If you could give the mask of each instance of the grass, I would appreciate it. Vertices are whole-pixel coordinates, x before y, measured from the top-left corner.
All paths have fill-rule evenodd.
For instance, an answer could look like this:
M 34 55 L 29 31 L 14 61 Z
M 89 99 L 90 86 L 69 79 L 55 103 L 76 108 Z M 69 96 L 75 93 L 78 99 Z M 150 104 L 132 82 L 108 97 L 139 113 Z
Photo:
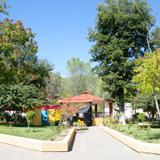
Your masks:
M 44 140 L 52 140 L 50 139 L 54 140 L 56 137 L 56 136 L 60 134 L 60 133 L 63 129 L 63 127 L 52 126 L 42 127 L 31 127 L 29 131 L 27 128 L 28 127 L 18 127 L 6 125 L 0 125 L 0 133 L 5 134 L 17 136 L 30 138 Z
M 160 128 L 151 128 L 149 129 L 137 126 L 136 124 L 128 124 L 124 125 L 118 124 L 113 124 L 108 127 L 112 127 L 111 128 L 123 133 L 132 137 L 140 140 L 145 142 L 154 143 L 160 143 Z

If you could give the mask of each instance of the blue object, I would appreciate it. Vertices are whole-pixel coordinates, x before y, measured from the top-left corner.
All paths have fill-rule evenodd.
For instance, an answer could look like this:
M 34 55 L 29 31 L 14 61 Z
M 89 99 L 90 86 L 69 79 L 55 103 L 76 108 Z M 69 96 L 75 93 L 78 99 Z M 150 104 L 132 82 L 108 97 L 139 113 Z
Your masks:
M 41 113 L 42 125 L 48 125 L 48 111 L 46 110 L 42 110 Z

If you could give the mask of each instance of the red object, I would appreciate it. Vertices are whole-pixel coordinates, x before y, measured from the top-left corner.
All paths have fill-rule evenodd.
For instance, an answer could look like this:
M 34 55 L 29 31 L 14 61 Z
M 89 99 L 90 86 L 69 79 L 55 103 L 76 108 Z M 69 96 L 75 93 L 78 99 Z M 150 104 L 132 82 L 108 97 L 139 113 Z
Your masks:
M 88 92 L 84 92 L 80 95 L 79 95 L 71 97 L 58 100 L 59 103 L 90 103 L 88 102 L 96 103 L 100 103 L 104 102 L 103 98 L 89 94 Z
M 55 109 L 60 109 L 62 107 L 58 105 L 43 105 L 45 106 L 40 106 L 35 108 L 40 108 L 42 110 Z
M 113 104 L 111 100 L 109 103 L 109 114 L 112 115 L 113 113 Z

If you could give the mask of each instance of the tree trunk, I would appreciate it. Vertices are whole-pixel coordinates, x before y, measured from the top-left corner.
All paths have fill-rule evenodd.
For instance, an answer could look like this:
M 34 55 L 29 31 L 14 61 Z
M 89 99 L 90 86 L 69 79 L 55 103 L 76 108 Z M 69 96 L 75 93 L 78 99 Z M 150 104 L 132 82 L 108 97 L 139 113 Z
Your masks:
M 119 123 L 124 124 L 126 124 L 125 119 L 125 114 L 124 101 L 123 101 L 119 103 L 118 103 L 120 114 Z
M 156 105 L 156 108 L 160 119 L 160 111 L 159 106 L 156 95 L 154 97 Z
M 28 125 L 28 130 L 30 130 L 30 128 L 31 120 L 29 120 L 27 121 Z
M 127 124 L 125 122 L 125 113 L 124 100 L 124 89 L 123 88 L 119 88 L 119 94 L 118 101 L 118 105 L 120 113 L 119 123 L 123 124 Z

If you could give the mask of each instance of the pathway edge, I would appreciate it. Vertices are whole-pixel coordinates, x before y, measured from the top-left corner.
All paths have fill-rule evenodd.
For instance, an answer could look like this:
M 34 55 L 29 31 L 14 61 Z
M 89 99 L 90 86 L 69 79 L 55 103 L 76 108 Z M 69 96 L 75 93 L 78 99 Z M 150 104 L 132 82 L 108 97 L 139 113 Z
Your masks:
M 158 154 L 160 154 L 160 144 L 148 143 L 142 142 L 126 135 L 124 135 L 124 134 L 114 130 L 108 127 L 104 126 L 100 125 L 102 126 L 99 126 L 103 131 L 110 135 L 114 138 L 131 148 L 136 151 L 140 153 Z
M 0 143 L 9 144 L 7 145 L 12 145 L 25 148 L 39 151 L 44 152 L 55 152 L 53 151 L 62 152 L 67 152 L 69 149 L 71 143 L 76 133 L 76 129 L 75 128 L 71 128 L 68 133 L 64 138 L 62 141 L 48 141 L 40 140 L 29 138 L 15 136 L 4 134 L 0 134 Z

